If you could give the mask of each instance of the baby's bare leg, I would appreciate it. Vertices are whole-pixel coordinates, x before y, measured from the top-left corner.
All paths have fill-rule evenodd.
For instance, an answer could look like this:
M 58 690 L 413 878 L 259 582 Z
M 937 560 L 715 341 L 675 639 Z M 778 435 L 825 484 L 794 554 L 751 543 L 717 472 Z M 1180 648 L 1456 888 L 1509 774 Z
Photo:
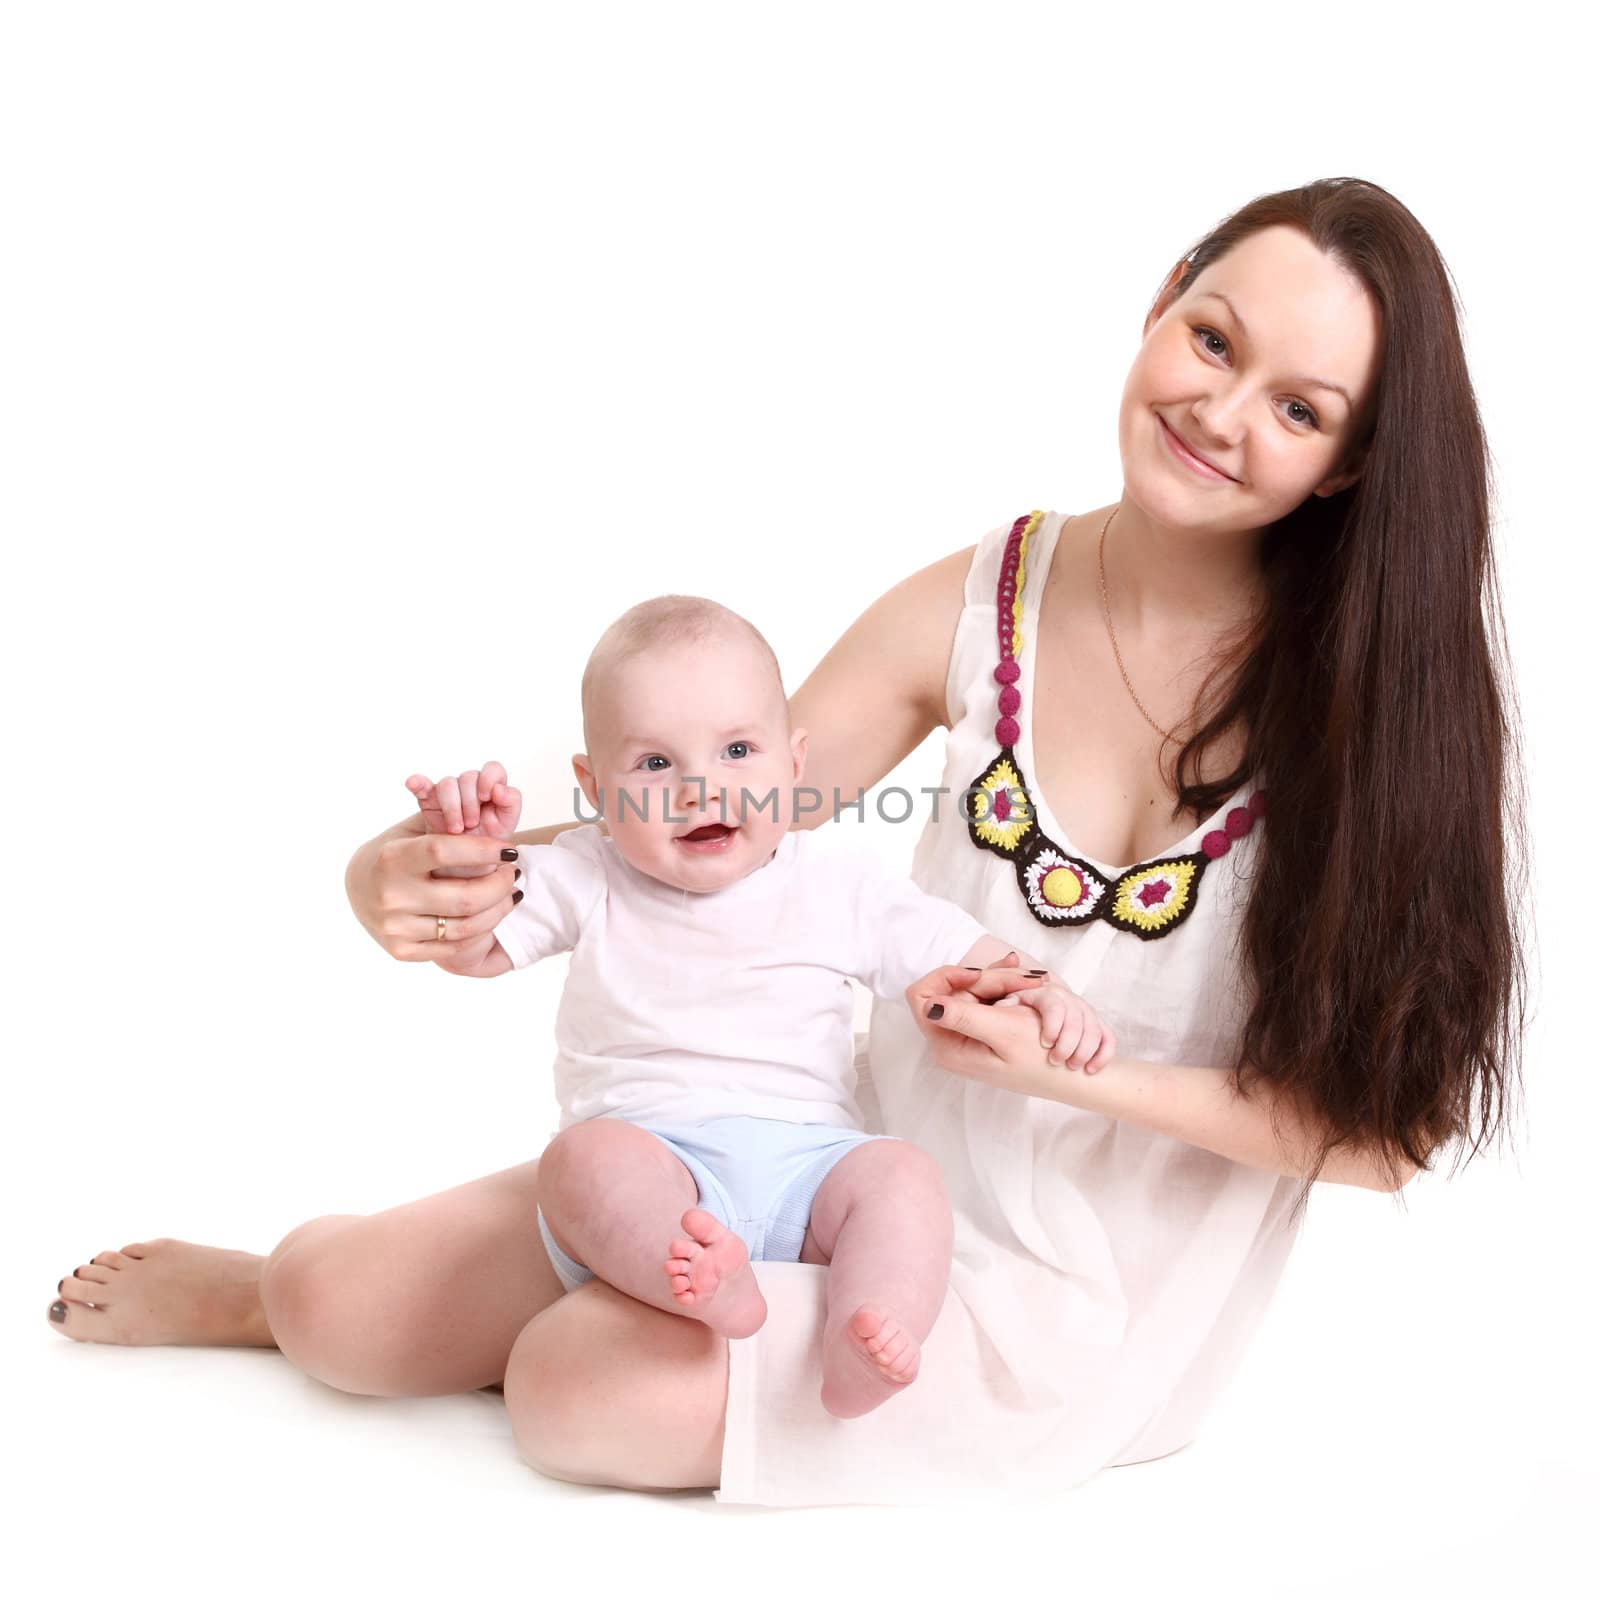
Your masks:
M 697 1205 L 698 1189 L 692 1174 L 659 1138 L 619 1118 L 598 1117 L 570 1126 L 553 1140 L 540 1158 L 538 1203 L 550 1233 L 565 1252 L 610 1285 L 651 1306 L 701 1321 L 726 1337 L 746 1337 L 759 1329 L 767 1311 L 742 1241 Z
M 805 1259 L 823 1258 L 829 1266 L 822 1403 L 833 1416 L 852 1417 L 869 1412 L 916 1377 L 922 1342 L 933 1327 L 946 1295 L 953 1242 L 951 1211 L 936 1161 L 920 1148 L 901 1140 L 876 1140 L 856 1147 L 836 1164 L 818 1190 L 813 1205 Z

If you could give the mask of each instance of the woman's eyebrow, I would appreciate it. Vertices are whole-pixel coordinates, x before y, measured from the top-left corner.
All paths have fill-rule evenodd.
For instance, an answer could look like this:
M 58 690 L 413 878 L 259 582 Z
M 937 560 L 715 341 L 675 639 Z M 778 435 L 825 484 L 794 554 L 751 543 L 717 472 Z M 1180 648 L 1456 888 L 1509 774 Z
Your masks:
M 1339 394 L 1349 409 L 1354 410 L 1354 404 L 1349 394 L 1343 386 L 1324 379 L 1309 377 L 1297 377 L 1285 380 L 1302 386 L 1321 388 Z M 1207 291 L 1197 298 L 1203 299 L 1208 298 L 1219 300 L 1226 308 L 1242 334 L 1249 340 L 1248 328 L 1231 301 L 1222 291 Z

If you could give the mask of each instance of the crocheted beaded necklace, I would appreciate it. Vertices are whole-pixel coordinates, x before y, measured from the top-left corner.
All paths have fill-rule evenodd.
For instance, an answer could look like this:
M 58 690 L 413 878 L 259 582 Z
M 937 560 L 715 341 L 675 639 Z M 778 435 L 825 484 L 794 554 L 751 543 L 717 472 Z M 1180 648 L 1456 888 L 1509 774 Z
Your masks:
M 1036 920 L 1048 927 L 1084 926 L 1098 919 L 1147 941 L 1166 936 L 1188 919 L 1196 904 L 1200 882 L 1207 866 L 1227 853 L 1265 813 L 1265 791 L 1256 790 L 1247 804 L 1230 808 L 1221 827 L 1206 832 L 1196 853 L 1165 855 L 1137 864 L 1110 881 L 1088 862 L 1069 853 L 1042 832 L 1015 747 L 1022 731 L 1015 716 L 1021 705 L 1018 658 L 1023 646 L 1022 624 L 1027 548 L 1045 513 L 1037 510 L 1019 517 L 1010 529 L 1002 559 L 996 597 L 999 661 L 992 676 L 1000 686 L 995 734 L 1000 751 L 963 793 L 962 807 L 973 844 L 1011 862 L 1025 903 Z

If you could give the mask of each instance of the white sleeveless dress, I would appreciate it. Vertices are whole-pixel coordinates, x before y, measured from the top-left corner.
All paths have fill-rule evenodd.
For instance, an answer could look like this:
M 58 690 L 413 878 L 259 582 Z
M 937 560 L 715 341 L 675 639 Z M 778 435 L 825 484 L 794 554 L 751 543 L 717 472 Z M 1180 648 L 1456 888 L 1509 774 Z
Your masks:
M 1116 1119 L 969 1081 L 935 1066 L 903 1002 L 874 1001 L 868 1033 L 857 1036 L 858 1095 L 869 1129 L 909 1138 L 939 1159 L 957 1222 L 950 1292 L 925 1348 L 918 1381 L 865 1418 L 835 1420 L 819 1404 L 826 1268 L 796 1263 L 756 1264 L 771 1314 L 755 1337 L 732 1342 L 720 1501 L 766 1505 L 911 1504 L 1048 1496 L 1106 1467 L 1156 1458 L 1187 1445 L 1236 1365 L 1272 1295 L 1295 1237 L 1289 1216 L 1300 1184 Z M 920 887 L 961 904 L 999 937 L 1038 957 L 1108 1020 L 1126 1056 L 1199 1065 L 1227 1065 L 1247 1005 L 1235 945 L 1258 833 L 1247 833 L 1205 866 L 1182 920 L 1151 938 L 1099 916 L 1076 925 L 1044 925 L 1029 908 L 1012 862 L 975 844 L 959 798 L 997 758 L 999 586 L 1011 524 L 983 537 L 970 569 L 946 682 L 950 728 L 939 808 L 918 839 L 912 875 Z M 1037 772 L 1030 732 L 1039 598 L 1065 515 L 1036 513 L 1026 539 L 1016 657 L 1021 698 L 1011 743 L 1026 786 Z M 1025 788 L 1041 833 L 1112 886 L 1127 868 L 1084 857 L 1036 789 Z M 1154 862 L 1200 855 L 1202 842 L 1251 799 L 1250 785 Z

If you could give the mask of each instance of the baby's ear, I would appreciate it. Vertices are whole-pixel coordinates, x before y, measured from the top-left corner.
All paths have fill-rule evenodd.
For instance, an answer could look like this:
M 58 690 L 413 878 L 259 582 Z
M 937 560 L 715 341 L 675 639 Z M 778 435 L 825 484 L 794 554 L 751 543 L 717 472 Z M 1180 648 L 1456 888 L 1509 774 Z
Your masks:
M 807 730 L 802 728 L 793 731 L 791 737 L 791 751 L 795 769 L 795 780 L 799 780 L 803 772 L 807 753 Z
M 573 755 L 571 759 L 572 767 L 580 787 L 591 808 L 600 810 L 597 797 L 597 786 L 593 770 L 587 760 L 585 751 Z

